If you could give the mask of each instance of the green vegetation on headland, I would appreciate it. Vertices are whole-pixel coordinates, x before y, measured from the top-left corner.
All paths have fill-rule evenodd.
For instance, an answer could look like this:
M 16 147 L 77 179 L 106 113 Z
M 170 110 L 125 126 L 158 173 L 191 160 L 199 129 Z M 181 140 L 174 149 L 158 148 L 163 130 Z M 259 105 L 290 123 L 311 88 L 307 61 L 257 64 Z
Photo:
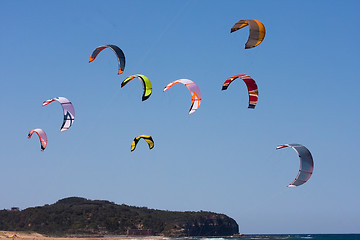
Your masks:
M 157 235 L 171 237 L 202 236 L 229 236 L 239 233 L 239 228 L 235 220 L 223 214 L 202 211 L 198 212 L 179 212 L 149 209 L 145 207 L 136 207 L 124 205 L 118 205 L 109 201 L 97 200 L 89 200 L 84 198 L 74 197 L 70 197 L 58 201 L 54 204 L 37 207 L 28 208 L 22 211 L 6 210 L 0 210 L 0 230 L 9 231 L 32 231 L 48 235 L 56 236 L 79 235 Z

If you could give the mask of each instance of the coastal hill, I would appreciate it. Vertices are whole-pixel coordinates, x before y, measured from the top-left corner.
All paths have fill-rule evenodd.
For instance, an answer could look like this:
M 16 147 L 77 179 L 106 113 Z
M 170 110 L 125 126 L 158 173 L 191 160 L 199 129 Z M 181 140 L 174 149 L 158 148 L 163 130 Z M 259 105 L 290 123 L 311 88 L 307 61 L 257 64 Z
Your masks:
M 21 210 L 16 209 L 0 211 L 0 230 L 7 231 L 31 231 L 52 236 L 91 235 L 141 235 L 146 236 L 154 235 L 170 237 L 215 236 L 227 236 L 238 234 L 239 228 L 235 220 L 223 214 L 202 211 L 198 212 L 179 212 L 149 209 L 145 207 L 135 207 L 122 204 L 118 205 L 112 202 L 101 200 L 90 200 L 83 198 L 75 197 L 71 197 L 60 200 L 53 204 L 40 207 L 34 207 Z

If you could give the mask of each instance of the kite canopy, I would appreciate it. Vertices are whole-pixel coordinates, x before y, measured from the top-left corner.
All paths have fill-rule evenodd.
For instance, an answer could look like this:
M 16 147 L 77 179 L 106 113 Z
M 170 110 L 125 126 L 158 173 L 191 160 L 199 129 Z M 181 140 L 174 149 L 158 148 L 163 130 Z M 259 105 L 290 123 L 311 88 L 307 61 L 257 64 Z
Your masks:
M 125 56 L 123 52 L 120 48 L 115 45 L 102 45 L 104 46 L 97 47 L 93 52 L 91 56 L 90 55 L 89 63 L 95 60 L 95 59 L 99 53 L 103 50 L 107 48 L 109 48 L 112 50 L 113 50 L 117 57 L 118 58 L 119 66 L 118 74 L 122 74 L 125 68 Z
M 247 42 L 245 45 L 245 49 L 247 49 L 255 47 L 260 44 L 263 40 L 265 36 L 265 28 L 263 24 L 260 21 L 256 20 L 241 20 L 235 24 L 231 29 L 231 33 L 236 31 L 248 25 L 249 25 L 249 37 Z
M 226 90 L 232 81 L 233 81 L 238 78 L 241 78 L 245 83 L 248 89 L 249 99 L 249 104 L 248 108 L 250 108 L 254 109 L 257 103 L 258 99 L 258 88 L 256 83 L 250 76 L 243 74 L 238 74 L 240 75 L 236 75 L 229 78 L 225 81 L 222 87 L 222 90 Z
M 300 167 L 299 172 L 294 181 L 287 186 L 290 187 L 295 187 L 303 184 L 309 180 L 312 174 L 314 165 L 312 156 L 309 150 L 304 146 L 300 144 L 283 144 L 285 145 L 280 145 L 275 149 L 281 149 L 286 147 L 290 147 L 294 149 L 298 154 L 300 159 Z
M 143 92 L 142 101 L 143 101 L 147 100 L 150 96 L 152 92 L 152 85 L 150 80 L 145 76 L 140 74 L 138 74 L 130 76 L 124 80 L 121 84 L 121 88 L 125 86 L 128 83 L 135 78 L 136 78 L 140 79 L 143 85 Z
M 193 81 L 186 79 L 179 79 L 169 84 L 164 88 L 163 92 L 167 91 L 169 89 L 173 86 L 178 83 L 181 83 L 185 85 L 189 90 L 191 94 L 191 100 L 192 98 L 191 106 L 189 112 L 189 114 L 191 114 L 195 112 L 198 109 L 201 102 L 201 93 L 199 88 Z
M 37 133 L 37 134 L 39 137 L 41 145 L 41 151 L 44 151 L 47 145 L 47 136 L 45 132 L 41 129 L 34 129 L 29 132 L 28 137 L 30 139 L 32 137 L 33 133 Z
M 141 135 L 139 136 L 134 138 L 134 139 L 131 145 L 131 151 L 134 151 L 137 145 L 137 144 L 142 137 L 148 144 L 150 149 L 152 149 L 154 146 L 154 142 L 151 136 L 145 135 Z
M 63 123 L 60 130 L 62 132 L 68 130 L 72 125 L 74 121 L 75 117 L 75 112 L 74 108 L 72 104 L 67 98 L 63 97 L 59 97 L 51 99 L 50 99 L 43 102 L 42 106 L 45 106 L 55 101 L 58 101 L 61 105 L 63 109 L 64 117 Z

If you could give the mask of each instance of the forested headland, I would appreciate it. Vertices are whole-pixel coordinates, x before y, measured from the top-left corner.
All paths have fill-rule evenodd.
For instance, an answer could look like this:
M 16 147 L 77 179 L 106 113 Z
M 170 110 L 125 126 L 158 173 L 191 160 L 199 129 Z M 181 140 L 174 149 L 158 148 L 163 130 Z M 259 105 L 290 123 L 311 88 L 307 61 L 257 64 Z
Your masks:
M 0 211 L 0 230 L 9 231 L 31 231 L 52 236 L 89 235 L 138 235 L 147 236 L 154 235 L 170 237 L 205 236 L 230 236 L 239 233 L 239 227 L 235 220 L 223 214 L 203 211 L 195 212 L 188 211 L 184 212 L 180 212 L 150 209 L 145 207 L 136 207 L 123 204 L 119 205 L 109 201 L 101 200 L 90 200 L 83 198 L 75 197 L 71 197 L 60 200 L 53 204 L 42 206 L 28 208 L 20 211 L 16 209 L 8 210 L 5 209 Z

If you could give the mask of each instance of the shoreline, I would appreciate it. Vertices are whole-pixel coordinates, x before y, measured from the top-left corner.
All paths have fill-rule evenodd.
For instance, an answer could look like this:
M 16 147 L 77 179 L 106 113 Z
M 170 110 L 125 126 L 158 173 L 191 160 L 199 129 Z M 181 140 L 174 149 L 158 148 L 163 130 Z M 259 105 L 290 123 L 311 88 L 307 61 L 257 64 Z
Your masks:
M 0 231 L 0 239 L 29 240 L 67 240 L 71 239 L 82 240 L 86 240 L 107 239 L 115 239 L 113 240 L 122 239 L 171 239 L 170 237 L 158 236 L 139 236 L 119 235 L 96 235 L 92 236 L 86 235 L 82 236 L 80 235 L 76 236 L 76 235 L 72 236 L 62 237 L 56 237 L 43 235 L 35 232 L 10 231 Z
M 82 240 L 101 240 L 108 239 L 112 240 L 131 239 L 153 239 L 160 240 L 169 239 L 167 240 L 174 239 L 184 239 L 205 238 L 212 239 L 221 238 L 245 238 L 250 235 L 237 234 L 232 236 L 209 236 L 187 237 L 170 237 L 155 235 L 147 236 L 149 235 L 92 235 L 94 236 L 88 235 L 72 235 L 59 237 L 53 236 L 48 236 L 38 233 L 30 231 L 0 231 L 0 239 L 26 240 L 67 240 L 71 239 Z
M 324 235 L 322 234 L 237 234 L 230 236 L 208 236 L 186 237 L 176 237 L 154 236 L 144 236 L 140 235 L 136 236 L 124 235 L 72 235 L 60 237 L 51 236 L 47 236 L 39 233 L 28 231 L 0 231 L 0 240 L 4 239 L 21 240 L 68 240 L 72 239 L 81 240 L 106 240 L 137 239 L 137 240 L 144 239 L 150 239 L 161 240 L 168 239 L 166 240 L 177 239 L 188 239 L 203 238 L 208 240 L 213 239 L 225 239 L 223 238 L 232 239 L 249 239 L 247 238 L 256 239 L 288 239 L 290 235 L 292 239 L 293 238 L 302 238 L 303 235 Z M 349 233 L 347 234 L 354 235 L 360 235 L 360 234 Z M 339 234 L 324 234 L 327 235 L 337 235 Z M 341 235 L 345 234 L 340 234 Z

